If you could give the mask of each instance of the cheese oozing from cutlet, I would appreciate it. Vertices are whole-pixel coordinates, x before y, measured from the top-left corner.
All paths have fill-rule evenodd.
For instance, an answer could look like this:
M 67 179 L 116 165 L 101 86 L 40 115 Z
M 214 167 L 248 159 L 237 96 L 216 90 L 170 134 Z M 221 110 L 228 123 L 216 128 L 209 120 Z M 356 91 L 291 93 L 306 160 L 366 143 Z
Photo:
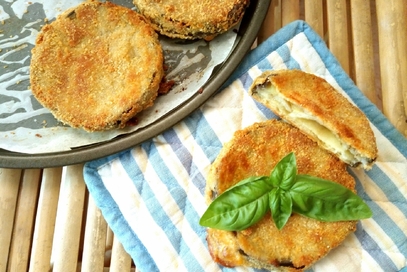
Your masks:
M 282 72 L 278 72 L 274 75 L 271 71 L 264 74 L 257 79 L 249 89 L 249 94 L 261 103 L 273 111 L 283 119 L 293 125 L 297 127 L 327 150 L 336 155 L 343 161 L 352 166 L 356 166 L 360 165 L 366 169 L 370 169 L 377 155 L 375 152 L 376 147 L 374 137 L 367 120 L 363 113 L 356 108 L 340 94 L 338 93 L 322 79 L 315 76 L 298 71 L 289 71 L 286 79 L 278 79 L 287 76 Z M 296 83 L 291 82 L 287 83 L 283 81 L 295 80 L 293 73 L 299 73 L 299 77 L 303 76 L 304 78 L 298 80 L 298 87 L 294 86 Z M 312 89 L 316 86 L 321 89 L 317 91 L 316 98 L 313 97 Z M 310 86 L 307 85 L 307 77 L 318 78 L 314 82 L 310 82 Z M 328 99 L 321 99 L 325 94 L 335 102 Z M 308 88 L 303 92 L 299 91 L 302 88 Z M 349 137 L 342 137 L 347 134 L 354 136 Z M 355 125 L 356 120 L 361 124 Z M 293 91 L 289 88 L 298 88 Z M 362 140 L 364 135 L 369 136 Z M 339 111 L 344 108 L 344 113 Z M 332 106 L 326 104 L 332 102 Z M 363 128 L 363 132 L 359 129 Z
M 329 129 L 317 118 L 300 107 L 287 101 L 280 95 L 272 84 L 267 84 L 266 86 L 258 87 L 255 91 L 263 100 L 273 104 L 279 111 L 284 113 L 286 119 L 296 123 L 301 129 L 319 139 L 324 144 L 327 149 L 333 153 L 340 155 L 341 159 L 348 162 L 352 165 L 356 164 L 359 160 L 366 160 L 358 152 L 339 138 L 339 136 Z

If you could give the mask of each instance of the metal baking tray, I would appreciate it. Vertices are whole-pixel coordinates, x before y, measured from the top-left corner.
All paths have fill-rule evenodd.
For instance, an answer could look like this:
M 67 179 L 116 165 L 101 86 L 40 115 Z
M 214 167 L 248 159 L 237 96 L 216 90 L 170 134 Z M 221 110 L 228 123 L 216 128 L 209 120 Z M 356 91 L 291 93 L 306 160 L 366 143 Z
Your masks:
M 28 154 L 8 151 L 0 148 L 0 167 L 7 168 L 46 168 L 77 164 L 107 156 L 133 147 L 161 133 L 181 121 L 199 107 L 219 90 L 240 63 L 243 58 L 250 49 L 266 16 L 271 0 L 252 0 L 250 5 L 247 9 L 241 23 L 238 33 L 236 44 L 229 57 L 221 64 L 215 68 L 211 76 L 204 86 L 202 93 L 197 93 L 184 103 L 179 106 L 163 117 L 147 126 L 129 134 L 119 136 L 109 141 L 98 144 L 76 148 L 68 151 L 36 154 Z

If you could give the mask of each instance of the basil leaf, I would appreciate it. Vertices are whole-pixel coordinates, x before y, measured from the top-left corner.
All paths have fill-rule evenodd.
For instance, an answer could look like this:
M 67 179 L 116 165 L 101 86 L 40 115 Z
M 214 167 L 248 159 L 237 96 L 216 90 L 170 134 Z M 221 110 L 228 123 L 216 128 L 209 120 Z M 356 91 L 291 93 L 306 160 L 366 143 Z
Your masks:
M 224 192 L 213 201 L 202 216 L 199 223 L 203 226 L 224 230 L 233 231 L 243 230 L 258 222 L 265 214 L 269 209 L 268 193 L 272 188 L 265 177 L 249 182 L 245 182 L 239 186 L 235 186 Z
M 252 176 L 253 177 L 250 177 L 240 181 L 234 185 L 230 187 L 227 189 L 225 190 L 227 191 L 235 187 L 248 183 L 262 179 L 266 179 L 269 177 L 263 176 L 256 177 Z
M 202 216 L 199 223 L 203 226 L 230 231 L 237 231 L 245 229 L 256 223 L 271 209 L 272 218 L 278 229 L 282 229 L 289 219 L 292 211 L 321 221 L 330 221 L 357 220 L 372 217 L 372 212 L 359 196 L 338 183 L 307 175 L 297 175 L 297 167 L 294 153 L 290 153 L 277 164 L 269 176 L 250 177 L 239 182 L 225 191 L 212 202 Z
M 276 226 L 279 230 L 281 230 L 287 222 L 291 215 L 292 211 L 292 200 L 291 195 L 287 192 L 286 192 L 279 188 L 274 188 L 269 194 L 269 200 L 272 217 L 273 220 Z
M 345 187 L 337 183 L 308 175 L 297 175 L 296 183 L 291 188 L 289 192 L 292 198 L 293 204 L 293 211 L 308 217 L 323 221 L 333 221 L 356 220 L 372 217 L 372 212 L 365 202 L 357 195 Z
M 295 182 L 297 171 L 296 159 L 294 154 L 295 153 L 291 152 L 278 162 L 277 164 L 271 173 L 270 177 L 271 181 L 274 186 L 275 187 L 279 187 L 284 190 L 289 190 L 291 187 Z

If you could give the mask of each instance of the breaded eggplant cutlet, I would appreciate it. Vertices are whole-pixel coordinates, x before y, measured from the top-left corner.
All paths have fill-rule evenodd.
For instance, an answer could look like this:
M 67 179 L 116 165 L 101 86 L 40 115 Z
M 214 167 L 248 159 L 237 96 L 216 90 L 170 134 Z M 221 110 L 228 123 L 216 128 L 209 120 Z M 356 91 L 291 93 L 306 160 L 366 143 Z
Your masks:
M 283 271 L 303 271 L 319 260 L 340 244 L 348 235 L 356 230 L 356 221 L 324 222 L 293 213 L 284 227 L 280 231 L 275 225 L 269 212 L 259 222 L 242 231 L 229 231 L 207 228 L 207 235 L 208 248 L 213 259 L 225 267 L 245 266 L 272 270 L 279 269 Z M 269 120 L 264 122 L 258 123 L 236 132 L 231 140 L 225 144 L 220 153 L 212 165 L 208 175 L 205 195 L 208 204 L 224 191 L 238 182 L 251 176 L 259 176 L 268 175 L 277 163 L 290 152 L 294 152 L 297 160 L 298 174 L 307 174 L 336 182 L 354 191 L 355 183 L 354 178 L 346 171 L 346 164 L 330 153 L 325 150 L 295 127 L 281 121 Z
M 132 0 L 139 12 L 149 19 L 155 29 L 163 35 L 173 38 L 188 39 L 200 39 L 211 40 L 216 36 L 225 32 L 237 24 L 242 18 L 246 9 L 249 4 L 250 0 L 225 0 L 221 1 L 215 0 L 206 0 L 202 1 L 190 0 L 162 0 L 158 1 L 142 0 Z
M 32 92 L 38 101 L 52 112 L 55 117 L 64 123 L 76 128 L 82 128 L 88 131 L 98 131 L 125 127 L 127 122 L 139 112 L 152 105 L 157 96 L 158 89 L 164 74 L 163 65 L 164 58 L 157 34 L 143 16 L 127 8 L 107 2 L 88 1 L 64 12 L 53 22 L 43 27 L 37 38 L 35 46 L 32 51 L 30 74 Z
M 361 166 L 365 169 L 370 169 L 377 158 L 377 152 L 376 140 L 367 118 L 362 111 L 352 104 L 340 93 L 324 79 L 315 75 L 298 70 L 279 70 L 275 71 L 266 71 L 256 78 L 249 90 L 250 95 L 285 120 L 300 129 L 324 148 L 336 155 L 346 163 L 354 167 Z

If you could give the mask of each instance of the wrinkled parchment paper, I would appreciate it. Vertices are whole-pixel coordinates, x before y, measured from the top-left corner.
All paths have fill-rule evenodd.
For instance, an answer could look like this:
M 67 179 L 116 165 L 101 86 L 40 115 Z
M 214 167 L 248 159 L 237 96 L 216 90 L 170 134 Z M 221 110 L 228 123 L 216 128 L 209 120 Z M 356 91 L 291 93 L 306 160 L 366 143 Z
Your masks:
M 219 36 L 210 42 L 176 40 L 163 37 L 160 38 L 164 53 L 167 70 L 167 80 L 173 80 L 177 83 L 168 94 L 158 97 L 153 107 L 147 109 L 138 115 L 138 124 L 124 129 L 89 133 L 83 130 L 69 127 L 56 120 L 49 111 L 40 105 L 31 92 L 29 78 L 30 53 L 35 44 L 35 39 L 42 26 L 54 20 L 59 13 L 82 2 L 77 0 L 65 1 L 46 0 L 40 1 L 22 1 L 0 0 L 0 148 L 11 151 L 33 154 L 50 152 L 67 151 L 73 148 L 109 140 L 121 134 L 133 132 L 154 122 L 184 102 L 197 92 L 209 78 L 214 67 L 224 61 L 230 54 L 237 36 L 233 30 Z M 112 1 L 113 2 L 134 9 L 133 5 L 131 0 Z

